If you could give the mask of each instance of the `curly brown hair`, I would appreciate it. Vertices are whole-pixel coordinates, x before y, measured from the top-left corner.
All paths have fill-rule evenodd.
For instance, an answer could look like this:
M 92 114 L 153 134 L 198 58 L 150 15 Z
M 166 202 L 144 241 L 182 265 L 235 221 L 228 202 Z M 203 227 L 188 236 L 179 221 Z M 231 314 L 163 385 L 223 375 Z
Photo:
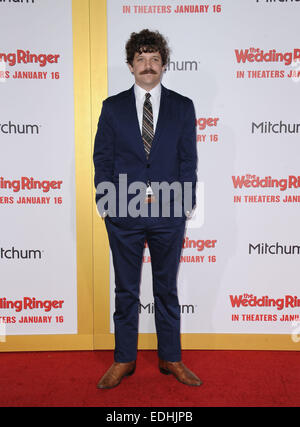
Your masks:
M 126 51 L 127 61 L 132 67 L 135 53 L 150 52 L 159 52 L 161 56 L 162 60 L 162 66 L 167 65 L 169 61 L 170 51 L 166 39 L 157 31 L 149 31 L 148 29 L 144 29 L 138 33 L 133 32 L 130 37 L 126 44 Z

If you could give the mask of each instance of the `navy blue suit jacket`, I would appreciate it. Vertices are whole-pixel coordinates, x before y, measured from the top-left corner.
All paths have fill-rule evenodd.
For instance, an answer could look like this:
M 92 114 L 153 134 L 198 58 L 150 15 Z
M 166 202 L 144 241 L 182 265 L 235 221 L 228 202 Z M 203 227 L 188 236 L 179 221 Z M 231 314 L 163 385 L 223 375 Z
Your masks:
M 177 181 L 181 183 L 192 182 L 193 194 L 193 208 L 196 202 L 195 194 L 197 175 L 196 119 L 193 103 L 190 99 L 181 95 L 162 86 L 159 114 L 154 138 L 149 158 L 147 161 L 137 115 L 134 88 L 133 85 L 130 89 L 108 98 L 103 103 L 102 111 L 99 120 L 94 149 L 95 186 L 104 181 L 112 182 L 118 187 L 119 174 L 127 174 L 128 185 L 134 181 L 149 182 L 166 182 L 170 183 Z M 102 195 L 96 194 L 96 202 Z

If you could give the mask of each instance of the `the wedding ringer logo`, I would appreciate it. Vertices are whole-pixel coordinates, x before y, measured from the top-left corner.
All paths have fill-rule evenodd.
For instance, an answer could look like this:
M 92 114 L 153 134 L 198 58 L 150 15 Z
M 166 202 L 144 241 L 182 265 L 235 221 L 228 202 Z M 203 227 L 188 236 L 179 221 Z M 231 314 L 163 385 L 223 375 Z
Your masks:
M 40 67 L 44 67 L 49 64 L 57 64 L 59 60 L 60 54 L 32 53 L 28 50 L 26 51 L 19 49 L 15 52 L 8 53 L 0 52 L 0 62 L 7 64 L 11 67 L 15 66 L 17 64 L 31 64 L 38 63 Z
M 255 307 L 276 307 L 278 311 L 284 308 L 296 308 L 300 307 L 300 299 L 296 296 L 290 295 L 286 295 L 280 298 L 273 298 L 266 295 L 259 297 L 255 295 L 246 293 L 241 295 L 229 295 L 230 301 L 232 308 Z
M 13 310 L 18 313 L 24 310 L 33 310 L 40 309 L 46 311 L 44 312 L 49 312 L 54 309 L 63 309 L 64 300 L 40 300 L 33 297 L 24 297 L 18 300 L 10 300 L 5 297 L 0 297 L 0 310 Z
M 248 62 L 251 63 L 255 62 L 260 63 L 282 63 L 287 66 L 292 64 L 293 61 L 297 62 L 300 58 L 300 49 L 293 49 L 292 51 L 282 52 L 277 52 L 276 49 L 271 49 L 265 52 L 263 49 L 251 47 L 247 49 L 235 49 L 235 52 L 237 63 L 244 63 Z
M 239 176 L 232 176 L 233 185 L 235 189 L 250 188 L 278 188 L 282 191 L 293 188 L 300 188 L 300 176 L 295 176 L 291 175 L 286 178 L 273 178 L 270 176 L 268 176 L 261 178 L 259 176 L 250 174 Z
M 47 180 L 42 180 L 44 181 L 37 180 L 32 177 L 21 177 L 21 179 L 12 180 L 4 178 L 5 177 L 0 177 L 0 190 L 7 189 L 12 190 L 14 193 L 19 192 L 23 190 L 41 190 L 45 193 L 47 193 L 51 190 L 60 190 L 62 187 L 63 181 Z

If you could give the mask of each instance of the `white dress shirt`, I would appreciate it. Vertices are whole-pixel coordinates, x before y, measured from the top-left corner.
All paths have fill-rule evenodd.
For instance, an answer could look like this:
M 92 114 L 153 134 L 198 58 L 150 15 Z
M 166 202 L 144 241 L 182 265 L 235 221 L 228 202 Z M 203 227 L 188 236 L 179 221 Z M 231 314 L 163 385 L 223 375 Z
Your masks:
M 153 121 L 154 131 L 155 133 L 158 118 L 159 112 L 161 93 L 161 85 L 160 83 L 148 92 L 151 94 L 150 101 L 152 105 L 153 117 Z M 136 106 L 138 119 L 141 133 L 142 134 L 143 111 L 143 108 L 145 100 L 145 95 L 147 91 L 136 84 L 134 86 L 134 90 L 136 102 Z

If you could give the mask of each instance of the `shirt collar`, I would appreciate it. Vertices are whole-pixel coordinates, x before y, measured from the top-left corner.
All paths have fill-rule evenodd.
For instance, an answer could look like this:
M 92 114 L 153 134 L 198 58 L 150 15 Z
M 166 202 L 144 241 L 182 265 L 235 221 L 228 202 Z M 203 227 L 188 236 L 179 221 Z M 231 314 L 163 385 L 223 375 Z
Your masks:
M 134 91 L 136 99 L 141 100 L 139 101 L 144 101 L 145 97 L 145 94 L 149 91 L 147 91 L 139 86 L 135 83 L 134 86 Z M 151 98 L 149 99 L 158 100 L 161 94 L 161 83 L 160 83 L 148 92 L 151 94 Z

